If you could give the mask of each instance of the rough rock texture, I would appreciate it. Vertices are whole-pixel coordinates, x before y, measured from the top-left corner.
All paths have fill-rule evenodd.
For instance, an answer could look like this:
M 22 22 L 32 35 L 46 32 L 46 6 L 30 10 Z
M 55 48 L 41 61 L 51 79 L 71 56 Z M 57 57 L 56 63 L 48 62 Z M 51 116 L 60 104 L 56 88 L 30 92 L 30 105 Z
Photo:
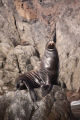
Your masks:
M 69 91 L 65 93 L 67 93 L 67 97 L 69 101 L 69 102 L 76 101 L 80 100 L 80 88 L 75 91 Z
M 80 44 L 79 40 L 80 34 L 79 36 L 80 27 L 79 23 L 80 15 L 80 11 L 79 7 L 80 5 L 80 1 L 78 0 L 33 0 L 28 1 L 26 0 L 0 0 L 0 52 L 0 94 L 4 94 L 4 93 L 9 91 L 14 88 L 13 83 L 14 85 L 14 81 L 18 74 L 20 74 L 32 69 L 33 69 L 39 66 L 40 60 L 44 52 L 45 46 L 45 45 L 49 40 L 53 40 L 54 34 L 56 29 L 57 42 L 57 46 L 60 59 L 60 79 L 65 81 L 67 85 L 68 89 L 75 89 L 80 86 L 80 81 L 79 83 L 80 75 L 80 68 L 79 70 L 80 63 L 80 59 L 79 61 L 80 55 L 79 56 L 80 50 Z M 32 53 L 31 51 L 30 56 L 27 55 L 29 51 L 27 51 L 28 47 L 32 48 Z M 56 23 L 56 28 L 55 26 Z
M 38 92 L 37 94 L 39 97 L 39 100 L 37 102 L 33 103 L 31 100 L 29 93 L 25 91 L 21 90 L 23 91 L 10 92 L 0 98 L 0 120 L 19 120 L 17 119 L 24 120 L 39 120 L 37 119 L 42 120 L 58 120 L 56 119 L 63 120 L 73 120 L 73 115 L 72 115 L 69 102 L 67 101 L 65 93 L 61 90 L 61 88 L 57 86 L 53 86 L 53 89 L 52 90 L 46 97 L 42 98 L 38 95 L 40 94 Z
M 66 6 L 65 7 L 61 12 L 60 17 L 59 15 L 60 19 L 56 24 L 57 44 L 57 45 L 60 61 L 60 79 L 65 81 L 67 85 L 68 89 L 75 89 L 79 87 L 80 85 L 80 26 L 79 22 L 80 18 L 80 9 L 78 5 L 79 4 L 75 4 L 75 8 L 73 3 L 72 5 Z
M 33 66 L 31 64 L 31 60 L 30 62 L 31 56 L 37 56 L 36 49 L 35 51 L 34 47 L 30 46 L 32 45 L 22 46 L 18 45 L 18 46 L 14 48 L 14 49 L 10 51 L 7 57 L 6 63 L 4 69 L 5 67 L 4 74 L 5 78 L 7 75 L 10 80 L 12 78 L 13 79 L 16 77 L 18 73 L 24 73 L 28 71 L 33 69 Z M 13 73 L 15 75 L 13 76 L 14 78 L 13 78 L 12 77 Z M 9 77 L 8 75 L 9 73 Z

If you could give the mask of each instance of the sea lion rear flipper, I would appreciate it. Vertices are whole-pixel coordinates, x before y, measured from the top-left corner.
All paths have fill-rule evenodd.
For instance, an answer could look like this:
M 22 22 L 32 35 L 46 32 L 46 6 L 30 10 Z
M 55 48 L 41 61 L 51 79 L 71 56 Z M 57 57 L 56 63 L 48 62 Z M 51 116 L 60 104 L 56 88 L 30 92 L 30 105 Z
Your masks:
M 44 97 L 51 91 L 52 87 L 52 85 L 50 84 L 48 85 L 42 86 L 42 97 Z

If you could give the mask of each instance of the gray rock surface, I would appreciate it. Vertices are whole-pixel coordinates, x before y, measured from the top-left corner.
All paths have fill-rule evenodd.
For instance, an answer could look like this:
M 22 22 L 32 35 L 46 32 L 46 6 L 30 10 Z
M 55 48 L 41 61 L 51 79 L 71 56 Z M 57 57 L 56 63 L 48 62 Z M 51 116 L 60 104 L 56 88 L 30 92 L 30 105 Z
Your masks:
M 39 97 L 38 101 L 37 101 L 33 103 L 30 97 L 30 94 L 27 92 L 23 90 L 22 91 L 10 92 L 0 98 L 0 119 L 3 120 L 3 119 L 6 120 L 19 120 L 17 119 L 23 120 L 27 119 L 28 120 L 45 120 L 43 119 L 48 120 L 57 120 L 55 119 L 64 120 L 73 120 L 73 117 L 71 111 L 69 102 L 68 102 L 65 94 L 64 91 L 62 91 L 60 87 L 56 86 L 55 87 L 54 85 L 52 90 L 46 97 L 42 98 L 38 95 L 40 94 L 38 92 L 37 94 Z
M 25 46 L 18 45 L 18 46 L 11 50 L 7 56 L 7 57 L 4 67 L 3 76 L 4 84 L 2 86 L 3 90 L 7 92 L 13 89 L 14 85 L 15 79 L 18 75 L 22 73 L 26 73 L 26 72 L 31 70 L 34 69 L 33 63 L 34 65 L 33 61 L 34 60 L 35 63 L 36 61 L 35 68 L 39 63 L 39 59 L 38 59 L 36 50 L 33 46 L 29 45 Z M 31 59 L 33 58 L 33 60 Z
M 56 25 L 57 43 L 57 47 L 59 55 L 60 61 L 60 79 L 65 81 L 65 82 L 67 85 L 68 89 L 77 89 L 80 85 L 80 26 L 79 22 L 80 16 L 80 10 L 78 4 L 74 6 L 76 7 L 74 8 L 73 4 L 67 7 L 66 5 L 65 7 L 61 12 L 60 19 L 57 23 Z

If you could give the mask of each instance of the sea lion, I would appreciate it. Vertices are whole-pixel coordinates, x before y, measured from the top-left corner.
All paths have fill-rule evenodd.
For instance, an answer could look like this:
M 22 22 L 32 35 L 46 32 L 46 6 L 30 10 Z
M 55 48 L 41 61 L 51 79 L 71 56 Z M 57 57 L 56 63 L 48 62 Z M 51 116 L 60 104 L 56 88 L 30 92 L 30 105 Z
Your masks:
M 59 59 L 57 50 L 55 46 L 55 43 L 53 41 L 49 41 L 46 45 L 44 54 L 42 59 L 41 62 L 40 66 L 38 70 L 34 70 L 27 73 L 23 74 L 16 78 L 16 88 L 20 90 L 28 88 L 27 89 L 29 90 L 31 97 L 33 101 L 36 101 L 36 95 L 34 91 L 34 87 L 35 88 L 41 87 L 42 91 L 42 95 L 43 97 L 47 95 L 50 91 L 52 87 L 54 84 L 57 85 L 58 85 L 58 81 L 57 78 L 58 80 L 59 63 Z
M 35 70 L 36 71 L 33 70 L 31 71 L 21 75 L 20 76 L 16 78 L 15 82 L 16 84 L 16 88 L 19 90 L 28 89 L 29 92 L 31 96 L 31 99 L 34 101 L 36 101 L 37 98 L 35 92 L 34 93 L 34 88 L 38 88 L 42 86 L 40 85 L 45 85 L 45 83 L 43 79 L 41 78 L 39 74 L 40 74 L 39 71 Z
M 55 46 L 55 43 L 52 41 L 51 41 L 46 44 L 46 45 L 44 54 L 41 62 L 40 69 L 39 71 L 46 71 L 50 76 L 51 85 L 52 84 L 56 84 L 57 82 L 58 75 L 59 71 L 59 59 L 57 50 Z
M 47 43 L 45 49 L 45 50 L 41 63 L 39 71 L 41 72 L 42 71 L 46 71 L 44 72 L 48 73 L 50 80 L 51 81 L 48 80 L 49 85 L 48 83 L 49 86 L 47 86 L 50 87 L 55 84 L 56 85 L 58 85 L 58 81 L 59 67 L 59 58 L 57 50 L 54 42 L 52 41 L 51 41 Z M 45 93 L 47 92 L 51 89 L 49 88 L 46 90 L 48 91 L 45 90 L 45 86 L 43 86 L 42 93 L 43 97 L 44 96 L 48 93 Z

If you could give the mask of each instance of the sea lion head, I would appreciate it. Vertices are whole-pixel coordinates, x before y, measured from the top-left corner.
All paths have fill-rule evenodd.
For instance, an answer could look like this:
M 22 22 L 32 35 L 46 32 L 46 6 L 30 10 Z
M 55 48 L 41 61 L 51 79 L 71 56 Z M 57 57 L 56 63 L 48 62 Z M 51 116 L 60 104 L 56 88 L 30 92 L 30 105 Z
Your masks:
M 55 43 L 53 41 L 49 41 L 48 43 L 47 41 L 46 48 L 45 49 L 49 51 L 51 51 L 55 50 L 56 46 L 55 48 Z

